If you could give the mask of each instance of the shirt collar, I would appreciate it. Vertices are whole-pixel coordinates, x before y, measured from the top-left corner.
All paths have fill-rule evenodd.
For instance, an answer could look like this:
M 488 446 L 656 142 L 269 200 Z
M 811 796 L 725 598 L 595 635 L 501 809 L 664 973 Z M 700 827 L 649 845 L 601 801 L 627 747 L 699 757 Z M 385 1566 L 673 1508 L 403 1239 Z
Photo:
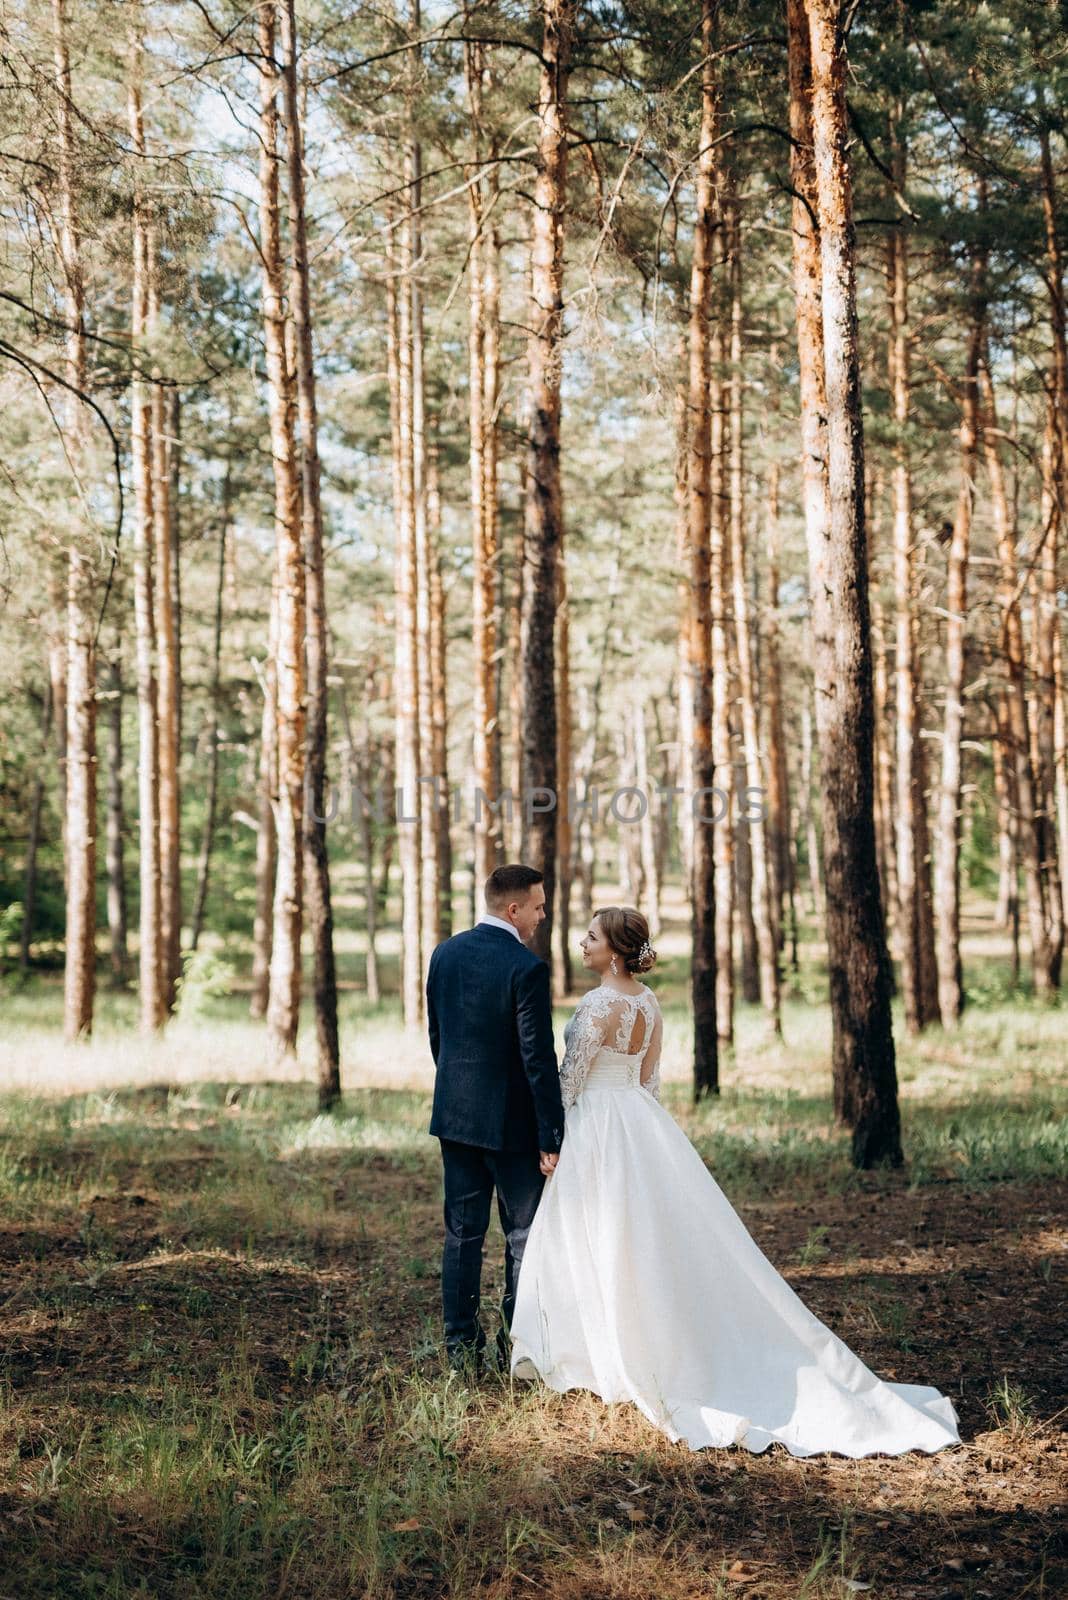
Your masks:
M 522 940 L 518 931 L 512 923 L 488 913 L 485 913 L 479 917 L 478 926 L 486 925 L 498 928 L 511 933 L 522 944 Z

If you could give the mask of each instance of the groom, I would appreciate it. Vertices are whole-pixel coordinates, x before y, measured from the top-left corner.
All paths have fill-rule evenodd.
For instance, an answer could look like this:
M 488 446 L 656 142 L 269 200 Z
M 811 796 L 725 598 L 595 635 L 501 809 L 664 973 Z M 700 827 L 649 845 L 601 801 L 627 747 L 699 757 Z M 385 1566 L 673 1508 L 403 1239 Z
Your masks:
M 446 1350 L 451 1368 L 460 1369 L 469 1361 L 480 1371 L 486 1338 L 479 1319 L 482 1252 L 494 1189 L 506 1242 L 506 1283 L 496 1344 L 498 1367 L 507 1371 L 510 1352 L 509 1330 L 524 1247 L 545 1180 L 556 1166 L 565 1128 L 552 1026 L 549 967 L 526 946 L 546 914 L 542 874 L 525 864 L 497 867 L 485 883 L 486 913 L 474 928 L 449 938 L 432 952 L 427 979 L 427 1016 L 436 1076 L 430 1133 L 440 1139 L 443 1164 L 445 1237 L 441 1276 Z

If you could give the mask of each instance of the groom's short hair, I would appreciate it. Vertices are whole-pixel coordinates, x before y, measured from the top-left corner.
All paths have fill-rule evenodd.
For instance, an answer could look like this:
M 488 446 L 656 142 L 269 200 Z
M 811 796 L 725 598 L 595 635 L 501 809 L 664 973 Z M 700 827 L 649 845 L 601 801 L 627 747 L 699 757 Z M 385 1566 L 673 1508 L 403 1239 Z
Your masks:
M 543 874 L 536 869 L 522 864 L 506 864 L 495 869 L 485 881 L 484 894 L 486 905 L 490 908 L 505 905 L 515 898 L 525 896 L 535 884 L 543 882 Z

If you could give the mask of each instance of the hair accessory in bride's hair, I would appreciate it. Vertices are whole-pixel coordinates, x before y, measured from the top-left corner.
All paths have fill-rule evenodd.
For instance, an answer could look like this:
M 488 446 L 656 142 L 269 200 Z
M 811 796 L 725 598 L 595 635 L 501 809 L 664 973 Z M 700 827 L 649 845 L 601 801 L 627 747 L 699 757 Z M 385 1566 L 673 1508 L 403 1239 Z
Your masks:
M 636 964 L 639 970 L 644 971 L 649 970 L 655 961 L 656 953 L 647 938 L 641 945 L 636 958 Z

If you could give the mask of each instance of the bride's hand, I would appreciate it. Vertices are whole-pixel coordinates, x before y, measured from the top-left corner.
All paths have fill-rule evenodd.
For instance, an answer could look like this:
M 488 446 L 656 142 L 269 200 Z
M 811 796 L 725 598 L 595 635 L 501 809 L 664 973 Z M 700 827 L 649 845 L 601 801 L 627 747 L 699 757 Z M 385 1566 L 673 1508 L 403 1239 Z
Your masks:
M 539 1151 L 539 1164 L 542 1175 L 546 1177 L 551 1177 L 559 1159 L 558 1152 L 551 1152 Z

